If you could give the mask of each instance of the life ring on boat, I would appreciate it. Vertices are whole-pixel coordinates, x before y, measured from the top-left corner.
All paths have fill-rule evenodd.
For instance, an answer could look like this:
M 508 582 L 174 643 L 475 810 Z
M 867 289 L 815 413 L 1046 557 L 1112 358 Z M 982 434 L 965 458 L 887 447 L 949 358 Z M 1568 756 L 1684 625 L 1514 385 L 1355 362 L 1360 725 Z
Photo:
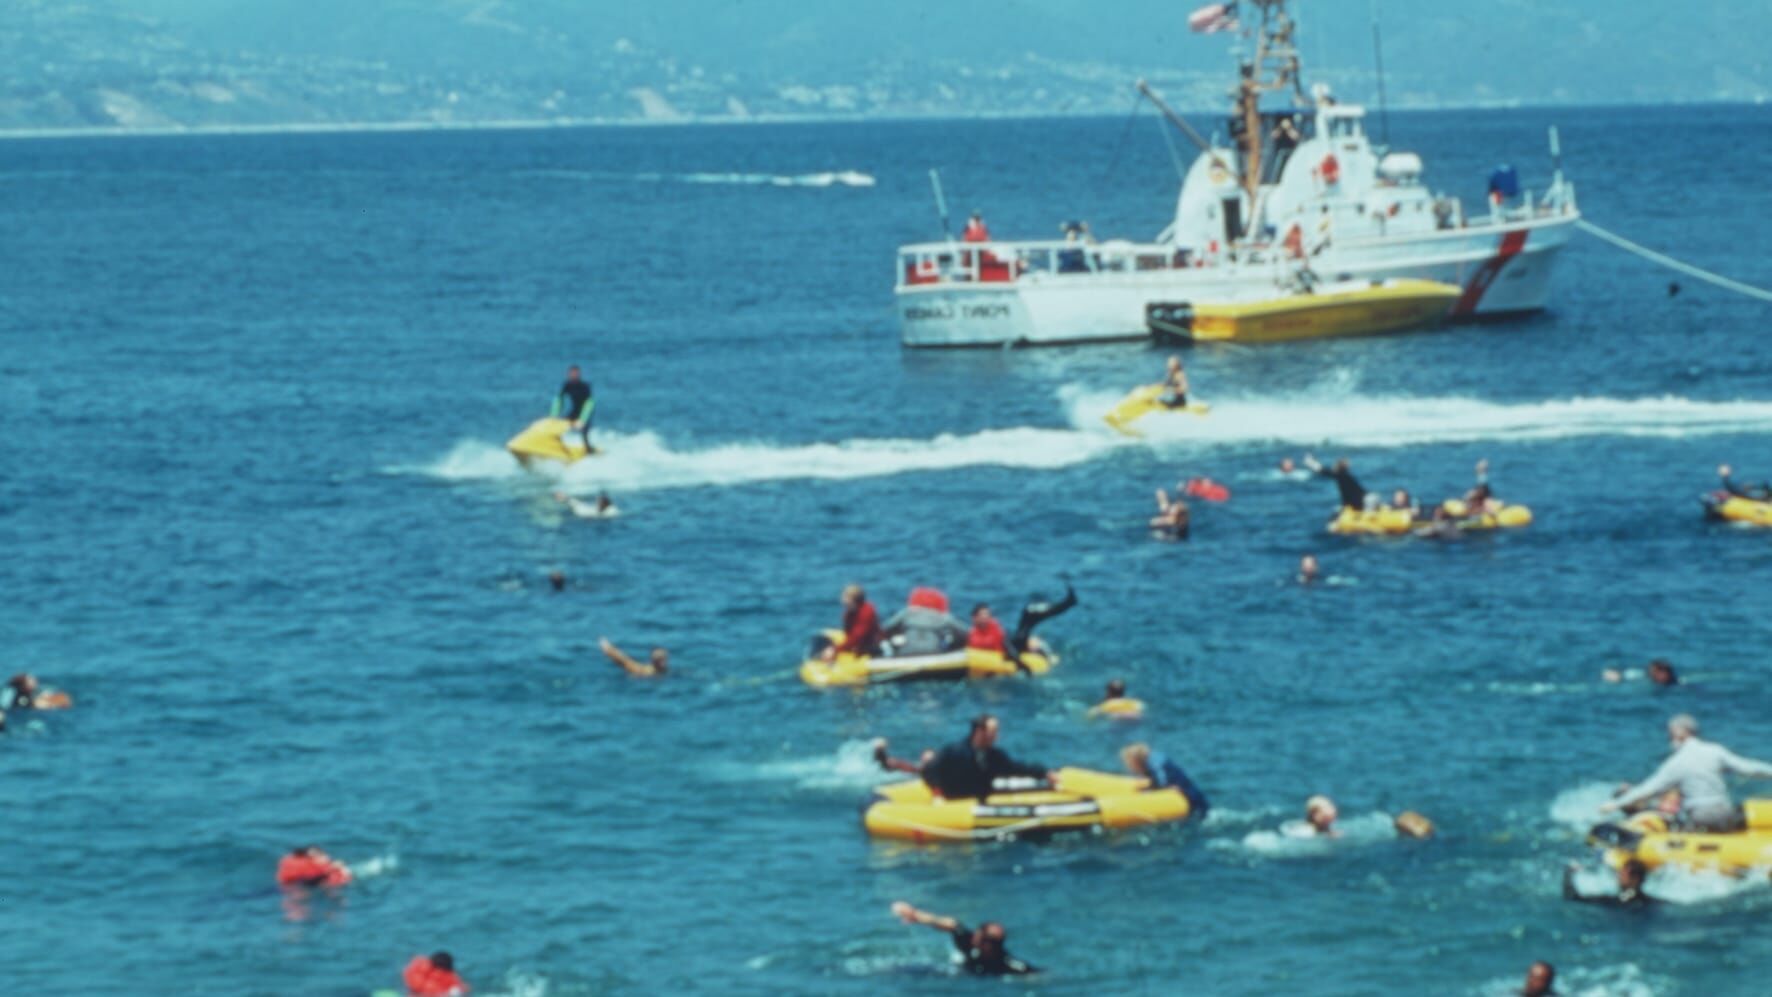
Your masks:
M 1339 177 L 1339 162 L 1331 152 L 1325 156 L 1317 168 L 1317 173 L 1322 179 L 1325 185 L 1334 185 L 1338 183 Z

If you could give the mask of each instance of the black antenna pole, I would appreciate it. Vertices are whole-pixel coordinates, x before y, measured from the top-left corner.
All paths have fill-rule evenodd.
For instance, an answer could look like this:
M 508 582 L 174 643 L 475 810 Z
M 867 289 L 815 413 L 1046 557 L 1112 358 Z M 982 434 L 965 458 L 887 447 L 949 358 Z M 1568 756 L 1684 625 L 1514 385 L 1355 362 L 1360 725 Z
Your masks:
M 1379 19 L 1379 0 L 1372 0 L 1372 29 L 1374 45 L 1377 81 L 1377 91 L 1380 115 L 1381 145 L 1388 149 L 1389 140 L 1388 129 L 1388 114 L 1386 105 Z

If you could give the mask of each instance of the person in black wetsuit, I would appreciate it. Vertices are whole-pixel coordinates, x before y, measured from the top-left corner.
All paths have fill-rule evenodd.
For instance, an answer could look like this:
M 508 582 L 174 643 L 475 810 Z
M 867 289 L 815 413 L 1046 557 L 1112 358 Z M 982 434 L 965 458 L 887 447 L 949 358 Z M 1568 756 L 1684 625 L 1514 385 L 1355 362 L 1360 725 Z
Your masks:
M 1737 484 L 1732 477 L 1732 469 L 1729 464 L 1719 465 L 1718 473 L 1723 489 L 1734 496 L 1755 501 L 1772 501 L 1772 483 L 1746 484 Z
M 922 768 L 922 778 L 936 794 L 946 799 L 981 799 L 991 792 L 996 779 L 1017 776 L 1038 779 L 1050 779 L 1051 773 L 1045 766 L 1017 761 L 995 746 L 999 728 L 998 719 L 988 713 L 973 719 L 967 738 L 944 748 Z
M 1616 893 L 1583 894 L 1575 886 L 1574 877 L 1579 868 L 1578 864 L 1572 863 L 1566 868 L 1563 883 L 1563 896 L 1567 900 L 1623 909 L 1645 909 L 1656 901 L 1642 890 L 1648 870 L 1644 863 L 1634 858 L 1621 863 L 1617 870 L 1618 889 Z
M 1338 460 L 1332 468 L 1327 468 L 1311 454 L 1303 455 L 1303 462 L 1306 467 L 1318 476 L 1332 479 L 1338 487 L 1341 506 L 1359 511 L 1365 508 L 1367 491 L 1352 474 L 1348 462 L 1345 458 Z
M 589 438 L 592 412 L 595 404 L 591 384 L 582 379 L 580 367 L 572 364 L 568 369 L 565 380 L 553 403 L 550 415 L 571 421 L 578 430 L 587 452 L 592 450 Z
M 1008 954 L 1005 947 L 1007 932 L 999 922 L 985 922 L 975 931 L 953 918 L 920 910 L 901 900 L 891 905 L 892 913 L 907 924 L 927 926 L 948 934 L 963 960 L 963 969 L 967 974 L 983 976 L 1024 975 L 1039 973 L 1037 968 Z
M 1033 636 L 1034 629 L 1045 621 L 1063 614 L 1079 603 L 1073 587 L 1066 581 L 1064 598 L 1055 603 L 1036 600 L 1025 604 L 1020 614 L 1016 627 L 1008 639 L 1006 651 L 1010 658 L 1019 662 L 1020 655 L 1030 649 L 1044 650 L 1043 646 Z

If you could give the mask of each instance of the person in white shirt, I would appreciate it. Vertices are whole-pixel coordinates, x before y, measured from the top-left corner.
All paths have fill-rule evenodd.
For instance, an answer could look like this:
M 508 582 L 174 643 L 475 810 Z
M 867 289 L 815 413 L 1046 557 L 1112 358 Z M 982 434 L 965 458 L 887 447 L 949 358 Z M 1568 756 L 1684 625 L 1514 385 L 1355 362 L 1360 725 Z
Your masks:
M 1730 773 L 1751 777 L 1772 778 L 1772 764 L 1740 757 L 1720 745 L 1699 739 L 1698 721 L 1687 713 L 1671 718 L 1667 726 L 1672 754 L 1647 780 L 1626 790 L 1601 806 L 1601 812 L 1616 812 L 1675 788 L 1680 790 L 1682 801 L 1681 817 L 1694 830 L 1716 833 L 1739 831 L 1744 827 L 1744 817 L 1731 799 L 1725 777 Z

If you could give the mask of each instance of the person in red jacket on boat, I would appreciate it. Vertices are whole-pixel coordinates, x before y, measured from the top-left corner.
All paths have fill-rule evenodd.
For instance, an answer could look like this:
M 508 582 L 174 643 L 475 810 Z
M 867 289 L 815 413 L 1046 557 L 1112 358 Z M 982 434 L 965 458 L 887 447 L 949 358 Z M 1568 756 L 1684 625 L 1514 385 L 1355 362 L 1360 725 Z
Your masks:
M 407 965 L 403 974 L 403 981 L 411 997 L 453 997 L 470 993 L 471 988 L 455 971 L 452 955 L 444 950 L 428 956 L 422 955 L 415 956 Z
M 962 241 L 969 243 L 982 243 L 989 242 L 991 237 L 980 212 L 973 211 L 963 232 Z
M 354 876 L 345 864 L 331 857 L 316 847 L 310 845 L 297 848 L 285 855 L 280 861 L 277 872 L 277 880 L 280 886 L 337 887 L 349 884 Z

